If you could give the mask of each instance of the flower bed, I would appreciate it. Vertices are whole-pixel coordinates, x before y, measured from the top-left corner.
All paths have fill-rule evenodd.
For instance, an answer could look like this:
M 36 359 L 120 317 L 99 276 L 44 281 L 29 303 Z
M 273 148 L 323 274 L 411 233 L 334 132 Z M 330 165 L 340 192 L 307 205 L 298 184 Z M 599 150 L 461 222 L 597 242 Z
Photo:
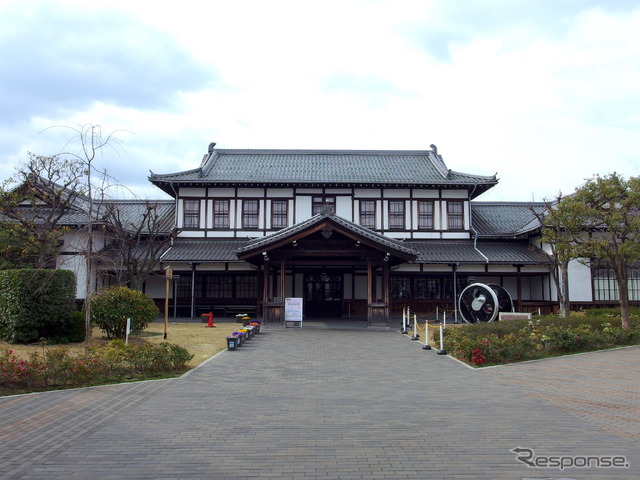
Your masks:
M 484 366 L 516 362 L 566 354 L 604 349 L 640 343 L 640 315 L 636 314 L 632 316 L 632 327 L 628 329 L 621 329 L 620 320 L 603 313 L 598 316 L 593 311 L 588 315 L 581 315 L 567 319 L 555 317 L 545 317 L 534 320 L 511 320 L 479 324 L 458 326 L 454 328 L 447 328 L 444 332 L 444 343 L 448 353 L 465 362 L 475 366 Z M 433 339 L 438 345 L 439 339 L 439 331 L 433 333 Z
M 122 340 L 114 340 L 102 346 L 87 348 L 84 353 L 73 354 L 65 347 L 43 348 L 42 352 L 32 352 L 26 360 L 18 358 L 12 349 L 0 349 L 0 394 L 47 390 L 54 388 L 64 388 L 112 383 L 127 380 L 135 380 L 152 377 L 164 377 L 174 375 L 185 371 L 192 356 L 181 346 L 164 343 L 157 345 L 144 342 L 126 345 Z

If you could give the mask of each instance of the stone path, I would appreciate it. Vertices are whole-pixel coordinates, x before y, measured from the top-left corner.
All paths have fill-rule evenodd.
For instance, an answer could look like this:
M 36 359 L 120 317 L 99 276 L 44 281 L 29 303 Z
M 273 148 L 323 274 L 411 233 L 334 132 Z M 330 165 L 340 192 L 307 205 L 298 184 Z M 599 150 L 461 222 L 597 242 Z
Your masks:
M 448 357 L 420 349 L 421 345 L 396 332 L 302 328 L 266 330 L 236 352 L 223 352 L 181 379 L 0 398 L 0 479 L 520 479 L 540 478 L 585 479 L 638 479 L 640 470 L 640 450 L 638 425 L 640 354 L 639 347 L 484 370 L 472 370 Z M 577 468 L 555 469 L 526 467 L 511 450 L 517 447 L 534 450 L 536 457 L 623 456 L 630 468 Z

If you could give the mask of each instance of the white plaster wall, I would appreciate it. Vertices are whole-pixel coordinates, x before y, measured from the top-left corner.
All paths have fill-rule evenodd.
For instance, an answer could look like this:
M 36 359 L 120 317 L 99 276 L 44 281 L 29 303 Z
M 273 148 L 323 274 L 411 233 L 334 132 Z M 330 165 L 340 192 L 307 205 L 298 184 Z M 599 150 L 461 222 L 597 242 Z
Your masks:
M 414 198 L 427 199 L 434 199 L 439 198 L 439 190 L 435 189 L 415 189 L 411 192 Z
M 298 196 L 296 199 L 296 203 L 295 222 L 293 223 L 298 223 L 303 221 L 311 217 L 312 205 L 312 196 Z
M 452 189 L 450 190 L 442 190 L 442 198 L 459 199 L 467 199 L 468 197 L 468 193 L 466 190 L 462 189 Z
M 181 188 L 179 192 L 179 196 L 182 197 L 204 197 L 206 194 L 206 189 L 204 188 Z
M 208 193 L 210 197 L 223 197 L 221 198 L 230 197 L 235 197 L 235 188 L 224 188 L 209 188 Z M 187 195 L 182 193 L 185 190 L 190 190 L 188 189 L 180 189 L 180 196 Z
M 336 199 L 336 214 L 341 217 L 349 221 L 353 221 L 353 211 L 352 198 L 344 196 L 337 196 Z
M 354 197 L 357 198 L 381 198 L 382 194 L 380 189 L 354 189 Z
M 569 295 L 570 301 L 591 301 L 593 300 L 591 285 L 591 272 L 589 267 L 580 263 L 576 260 L 574 260 L 569 263 L 568 271 L 569 281 Z
M 291 188 L 267 188 L 266 196 L 270 198 L 292 198 L 294 190 Z

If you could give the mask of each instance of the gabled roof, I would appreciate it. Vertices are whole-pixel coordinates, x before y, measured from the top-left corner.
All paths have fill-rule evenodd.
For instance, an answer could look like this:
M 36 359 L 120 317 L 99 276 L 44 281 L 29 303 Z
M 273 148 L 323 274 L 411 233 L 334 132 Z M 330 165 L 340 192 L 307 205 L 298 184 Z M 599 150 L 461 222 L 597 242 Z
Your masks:
M 479 237 L 514 237 L 531 233 L 540 228 L 541 226 L 537 216 L 543 215 L 549 206 L 546 202 L 471 202 L 473 229 L 478 232 Z
M 175 195 L 174 186 L 314 186 L 355 187 L 359 186 L 376 187 L 410 187 L 435 188 L 443 186 L 453 188 L 465 188 L 473 192 L 474 198 L 498 183 L 496 176 L 484 176 L 462 173 L 448 169 L 439 154 L 434 150 L 415 151 L 393 150 L 250 150 L 216 149 L 212 147 L 199 168 L 170 174 L 150 174 L 149 180 L 170 195 Z
M 274 234 L 252 240 L 237 250 L 238 256 L 242 258 L 251 252 L 264 250 L 275 247 L 288 242 L 298 234 L 313 230 L 317 227 L 328 223 L 338 228 L 341 232 L 349 234 L 369 245 L 402 257 L 406 260 L 417 257 L 418 252 L 407 246 L 400 241 L 390 238 L 331 213 L 320 213 L 302 222 L 278 231 Z

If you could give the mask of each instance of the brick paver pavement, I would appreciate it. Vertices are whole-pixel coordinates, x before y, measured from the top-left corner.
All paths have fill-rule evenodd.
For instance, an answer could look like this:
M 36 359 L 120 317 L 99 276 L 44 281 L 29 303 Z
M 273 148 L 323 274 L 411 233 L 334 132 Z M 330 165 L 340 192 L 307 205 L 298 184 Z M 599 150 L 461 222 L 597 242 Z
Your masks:
M 628 379 L 601 390 L 594 398 L 617 405 L 624 396 L 624 409 L 637 410 L 640 400 L 632 372 L 626 377 L 626 367 L 638 373 L 638 348 L 480 371 L 470 369 L 445 356 L 420 349 L 421 345 L 395 332 L 305 329 L 268 329 L 236 352 L 224 352 L 181 379 L 55 392 L 0 399 L 0 477 L 4 479 L 516 479 L 528 478 L 599 479 L 636 479 L 640 470 L 640 453 L 637 428 L 617 425 L 638 417 L 634 414 L 609 417 L 603 424 L 567 410 L 574 407 L 571 387 L 579 371 L 599 369 L 603 377 L 591 376 L 596 384 L 621 373 Z M 536 456 L 624 456 L 630 467 L 614 469 L 557 469 L 527 468 L 510 450 L 518 446 L 534 450 Z M 626 388 L 623 396 L 609 397 L 608 390 Z M 577 392 L 589 388 L 586 376 Z M 603 416 L 608 406 L 594 410 Z M 580 401 L 593 398 L 581 394 Z

